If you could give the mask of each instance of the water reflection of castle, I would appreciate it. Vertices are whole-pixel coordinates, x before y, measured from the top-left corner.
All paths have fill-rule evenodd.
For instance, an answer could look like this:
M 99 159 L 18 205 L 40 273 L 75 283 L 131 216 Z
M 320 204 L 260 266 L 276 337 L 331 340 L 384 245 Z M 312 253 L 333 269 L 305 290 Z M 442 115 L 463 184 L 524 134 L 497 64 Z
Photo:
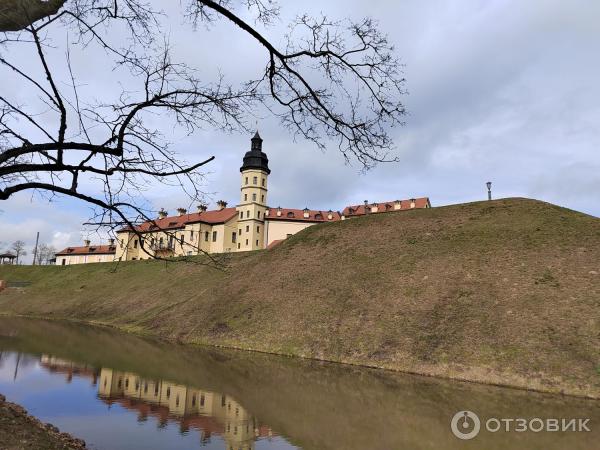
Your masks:
M 118 404 L 126 409 L 138 412 L 138 421 L 144 421 L 151 417 L 157 419 L 159 426 L 166 426 L 169 421 L 179 421 L 181 431 L 185 432 L 194 427 L 200 432 L 202 443 L 208 442 L 213 434 L 223 436 L 228 450 L 254 450 L 255 439 L 274 436 L 272 430 L 263 425 L 232 397 L 224 394 L 193 388 L 162 380 L 157 381 L 142 378 L 134 373 L 119 371 L 107 368 L 97 369 L 49 356 L 44 354 L 41 358 L 41 365 L 52 372 L 66 373 L 69 383 L 74 375 L 90 378 L 94 385 L 98 385 L 98 397 L 108 405 Z

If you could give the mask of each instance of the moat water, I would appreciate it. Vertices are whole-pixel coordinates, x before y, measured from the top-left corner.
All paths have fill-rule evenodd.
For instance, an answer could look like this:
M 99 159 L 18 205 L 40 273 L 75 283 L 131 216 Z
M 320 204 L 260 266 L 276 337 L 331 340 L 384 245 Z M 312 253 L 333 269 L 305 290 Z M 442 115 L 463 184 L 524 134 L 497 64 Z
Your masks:
M 182 346 L 123 334 L 106 329 L 55 322 L 0 318 L 0 391 L 8 400 L 22 405 L 33 415 L 85 440 L 91 449 L 221 449 L 225 450 L 272 449 L 345 449 L 600 449 L 600 402 L 588 400 L 398 374 L 382 371 L 251 353 Z M 592 431 L 514 431 L 488 431 L 484 424 L 488 418 L 590 419 L 585 424 Z M 473 440 L 460 440 L 452 434 L 450 423 L 453 415 L 462 410 L 474 411 L 481 419 L 481 430 Z

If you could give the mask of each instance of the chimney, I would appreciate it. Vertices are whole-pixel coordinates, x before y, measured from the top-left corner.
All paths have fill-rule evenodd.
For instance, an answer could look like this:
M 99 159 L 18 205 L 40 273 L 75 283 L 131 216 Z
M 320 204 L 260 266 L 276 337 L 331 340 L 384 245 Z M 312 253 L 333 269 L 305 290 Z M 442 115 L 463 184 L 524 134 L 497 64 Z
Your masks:
M 217 205 L 219 210 L 222 210 L 226 208 L 227 206 L 227 202 L 223 200 L 219 200 L 218 202 L 217 200 Z
M 416 206 L 416 199 L 412 198 L 410 200 L 410 208 L 415 208 Z
M 265 217 L 266 216 L 268 217 L 270 213 L 270 209 L 266 209 L 265 213 Z
M 186 214 L 187 210 L 184 208 L 177 208 L 177 211 L 179 216 L 184 216 L 182 215 Z
M 201 212 L 205 212 L 207 210 L 207 206 L 204 204 L 199 204 L 198 206 L 197 204 L 197 208 L 199 213 Z
M 375 213 L 378 212 L 378 203 L 373 203 L 371 206 L 371 212 Z
M 161 220 L 162 219 L 166 218 L 168 214 L 166 210 L 163 209 L 165 208 L 160 208 L 162 209 L 158 212 L 158 216 Z
M 328 220 L 332 220 L 333 218 L 333 212 L 334 211 L 330 210 L 328 212 Z
M 277 208 L 277 212 L 276 214 L 278 217 L 282 215 L 282 208 L 280 207 Z
M 86 239 L 85 241 L 84 239 L 84 243 L 85 247 L 89 247 L 90 245 L 90 240 Z
M 401 209 L 402 205 L 401 207 L 401 202 L 400 200 L 396 200 L 394 205 L 394 209 L 396 210 Z
M 111 238 L 107 241 L 109 242 L 109 246 L 114 246 L 115 244 L 115 239 L 113 238 Z
M 303 213 L 303 217 L 305 218 L 309 218 L 309 210 L 308 208 L 304 208 Z

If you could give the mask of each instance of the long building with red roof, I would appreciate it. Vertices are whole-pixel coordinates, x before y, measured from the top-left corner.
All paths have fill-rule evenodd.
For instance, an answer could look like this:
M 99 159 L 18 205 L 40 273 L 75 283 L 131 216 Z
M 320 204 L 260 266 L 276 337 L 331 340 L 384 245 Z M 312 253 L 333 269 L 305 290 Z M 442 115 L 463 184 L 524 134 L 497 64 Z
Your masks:
M 206 206 L 199 204 L 197 212 L 189 212 L 183 208 L 179 208 L 176 215 L 170 215 L 162 208 L 156 218 L 139 224 L 132 228 L 127 227 L 117 231 L 117 243 L 111 242 L 107 245 L 90 245 L 88 241 L 84 247 L 70 247 L 56 254 L 58 264 L 66 264 L 123 260 L 142 260 L 157 257 L 173 257 L 190 256 L 205 253 L 220 253 L 268 249 L 289 237 L 310 226 L 344 220 L 371 214 L 397 212 L 432 207 L 428 197 L 423 197 L 372 203 L 366 201 L 362 204 L 346 206 L 342 211 L 267 207 L 268 179 L 270 172 L 268 158 L 262 148 L 263 141 L 257 132 L 251 140 L 251 148 L 244 156 L 240 170 L 241 176 L 240 201 L 235 207 L 228 207 L 226 201 L 218 201 L 216 209 L 208 210 Z

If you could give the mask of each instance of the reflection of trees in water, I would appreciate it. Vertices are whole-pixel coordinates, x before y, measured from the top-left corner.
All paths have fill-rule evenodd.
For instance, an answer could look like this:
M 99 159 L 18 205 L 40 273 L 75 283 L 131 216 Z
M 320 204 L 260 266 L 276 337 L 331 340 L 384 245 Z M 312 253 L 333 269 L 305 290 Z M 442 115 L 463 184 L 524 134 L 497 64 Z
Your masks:
M 43 354 L 39 364 L 50 372 L 65 374 L 68 383 L 76 376 L 89 378 L 93 384 L 98 386 L 98 398 L 110 407 L 115 404 L 136 413 L 138 422 L 146 422 L 150 416 L 155 419 L 159 428 L 165 428 L 170 421 L 179 423 L 180 433 L 186 433 L 191 429 L 196 429 L 200 434 L 200 438 L 203 443 L 209 442 L 212 435 L 221 435 L 227 444 L 241 450 L 254 450 L 254 442 L 257 438 L 273 436 L 272 429 L 262 424 L 231 396 L 211 391 L 186 386 L 168 381 L 145 379 L 134 373 L 104 368 L 99 369 Z

